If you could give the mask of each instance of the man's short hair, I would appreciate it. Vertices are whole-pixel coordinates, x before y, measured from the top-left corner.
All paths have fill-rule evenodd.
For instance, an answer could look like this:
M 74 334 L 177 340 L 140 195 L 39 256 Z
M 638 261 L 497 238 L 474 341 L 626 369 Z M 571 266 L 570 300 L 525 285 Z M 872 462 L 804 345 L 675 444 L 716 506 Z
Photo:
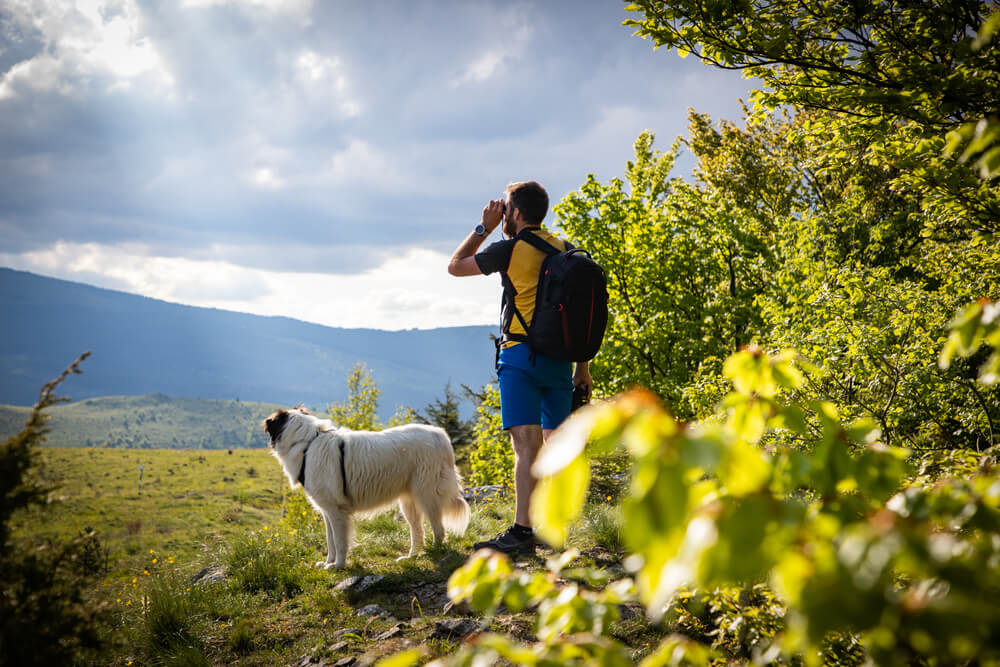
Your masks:
M 505 190 L 509 195 L 510 201 L 513 207 L 519 209 L 527 222 L 532 225 L 540 225 L 548 210 L 549 200 L 547 192 L 543 186 L 535 181 L 511 182 Z

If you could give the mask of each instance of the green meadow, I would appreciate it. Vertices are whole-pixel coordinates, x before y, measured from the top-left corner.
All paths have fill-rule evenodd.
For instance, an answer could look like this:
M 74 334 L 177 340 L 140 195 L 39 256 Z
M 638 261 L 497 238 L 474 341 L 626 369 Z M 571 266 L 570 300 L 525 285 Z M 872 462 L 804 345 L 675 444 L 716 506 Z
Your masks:
M 23 534 L 44 537 L 65 536 L 91 527 L 111 551 L 114 569 L 126 571 L 141 564 L 136 557 L 153 549 L 187 561 L 238 533 L 277 521 L 288 486 L 275 459 L 264 449 L 204 450 L 131 450 L 49 447 L 40 449 L 42 480 L 57 485 L 52 504 L 39 518 L 30 513 L 19 529 Z
M 25 541 L 64 540 L 92 529 L 101 547 L 96 588 L 88 593 L 93 604 L 107 609 L 103 631 L 108 644 L 96 660 L 102 664 L 296 664 L 305 659 L 370 663 L 409 647 L 420 646 L 426 657 L 449 655 L 462 637 L 443 633 L 438 623 L 459 622 L 465 617 L 446 609 L 448 576 L 467 561 L 473 542 L 497 533 L 510 523 L 513 511 L 510 497 L 472 504 L 473 516 L 465 536 L 452 536 L 413 559 L 396 560 L 408 551 L 408 525 L 393 511 L 356 521 L 355 543 L 345 571 L 318 570 L 313 563 L 325 559 L 325 539 L 321 520 L 299 491 L 292 491 L 277 462 L 266 449 L 220 450 L 137 450 L 47 447 L 38 450 L 41 479 L 57 486 L 48 505 L 18 514 L 15 536 Z M 571 534 L 570 543 L 584 552 L 576 562 L 620 571 L 621 528 L 616 509 L 605 502 L 611 498 L 612 486 L 595 485 L 596 496 Z M 473 618 L 481 627 L 529 640 L 534 625 L 529 614 L 498 613 L 491 619 Z M 663 633 L 634 618 L 618 629 L 640 656 L 651 649 Z M 347 578 L 377 576 L 378 581 L 362 591 L 336 587 Z M 543 572 L 550 551 L 541 549 L 538 558 L 522 561 L 521 566 Z M 195 583 L 195 576 L 206 568 L 221 575 L 218 581 Z M 366 617 L 360 611 L 374 603 L 382 613 Z

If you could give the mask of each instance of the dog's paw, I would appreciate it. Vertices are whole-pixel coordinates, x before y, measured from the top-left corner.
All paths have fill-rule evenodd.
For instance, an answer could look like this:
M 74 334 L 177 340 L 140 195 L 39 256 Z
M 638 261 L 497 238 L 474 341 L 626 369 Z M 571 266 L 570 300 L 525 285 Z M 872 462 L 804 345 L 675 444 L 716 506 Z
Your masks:
M 400 562 L 408 560 L 414 556 L 416 554 L 409 554 L 400 557 L 396 559 L 396 562 Z
M 333 563 L 326 561 L 319 561 L 315 563 L 315 567 L 322 569 L 330 569 L 333 565 Z

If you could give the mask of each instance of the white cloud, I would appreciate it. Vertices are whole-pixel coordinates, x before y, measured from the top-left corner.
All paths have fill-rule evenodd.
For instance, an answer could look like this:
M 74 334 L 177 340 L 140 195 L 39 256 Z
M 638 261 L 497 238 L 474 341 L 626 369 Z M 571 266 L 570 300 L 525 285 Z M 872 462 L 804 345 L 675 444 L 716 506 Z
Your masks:
M 265 11 L 269 13 L 299 16 L 308 16 L 309 12 L 313 5 L 312 0 L 182 0 L 181 6 L 185 8 L 205 9 L 203 8 L 233 6 Z
M 476 83 L 484 81 L 491 77 L 496 73 L 503 63 L 506 57 L 502 52 L 487 52 L 468 65 L 460 76 L 452 82 L 452 87 L 457 87 L 466 83 Z
M 390 257 L 377 267 L 354 275 L 280 272 L 246 268 L 218 260 L 149 256 L 150 247 L 138 244 L 116 246 L 59 242 L 45 249 L 18 255 L 0 253 L 0 265 L 68 280 L 77 280 L 169 301 L 263 315 L 284 316 L 331 326 L 387 329 L 426 328 L 494 323 L 498 318 L 499 282 L 495 277 L 454 278 L 447 273 L 448 255 L 419 247 Z
M 465 66 L 461 74 L 454 78 L 450 84 L 453 89 L 468 84 L 477 84 L 486 81 L 503 72 L 508 64 L 521 58 L 522 54 L 528 53 L 531 40 L 534 33 L 533 28 L 517 15 L 511 13 L 506 15 L 500 22 L 498 29 L 501 39 L 496 43 L 491 44 L 491 48 L 477 56 Z
M 133 0 L 102 1 L 96 0 L 81 0 L 70 5 L 48 1 L 16 3 L 14 15 L 39 33 L 47 46 L 34 57 L 14 65 L 0 80 L 0 98 L 8 98 L 32 90 L 70 94 L 89 82 L 91 77 L 108 77 L 112 88 L 130 87 L 141 77 L 145 88 L 170 95 L 174 86 L 174 77 L 150 38 L 143 33 L 141 11 Z
M 400 191 L 411 188 L 413 184 L 403 175 L 402 156 L 381 150 L 365 140 L 356 137 L 350 139 L 346 147 L 342 150 L 335 152 L 330 158 L 327 170 L 321 174 L 321 179 L 338 185 L 362 185 L 375 191 L 386 190 Z
M 250 175 L 250 181 L 255 185 L 261 188 L 271 190 L 279 190 L 283 188 L 285 183 L 281 177 L 274 169 L 267 167 L 261 167 L 252 171 Z
M 298 88 L 298 94 L 308 102 L 316 111 L 335 110 L 343 117 L 351 117 L 359 115 L 362 109 L 360 101 L 351 97 L 349 81 L 339 58 L 322 55 L 312 50 L 302 50 L 295 61 L 294 78 Z

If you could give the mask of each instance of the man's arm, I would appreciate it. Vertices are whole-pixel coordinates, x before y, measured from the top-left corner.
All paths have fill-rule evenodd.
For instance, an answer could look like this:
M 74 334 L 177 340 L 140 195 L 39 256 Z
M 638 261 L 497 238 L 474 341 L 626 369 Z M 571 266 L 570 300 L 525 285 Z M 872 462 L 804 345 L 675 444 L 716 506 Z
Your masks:
M 448 266 L 448 272 L 454 276 L 462 276 L 481 275 L 482 273 L 475 259 L 475 253 L 487 237 L 501 222 L 504 209 L 506 204 L 504 200 L 491 200 L 483 210 L 482 223 L 486 230 L 486 236 L 477 235 L 473 232 L 469 234 L 454 252 Z

